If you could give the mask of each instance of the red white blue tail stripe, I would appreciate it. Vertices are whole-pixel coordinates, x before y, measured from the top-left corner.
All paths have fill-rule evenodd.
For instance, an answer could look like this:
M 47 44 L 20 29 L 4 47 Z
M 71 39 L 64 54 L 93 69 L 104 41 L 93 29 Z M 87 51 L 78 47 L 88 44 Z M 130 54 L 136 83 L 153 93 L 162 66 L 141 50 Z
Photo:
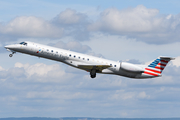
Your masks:
M 167 64 L 171 59 L 172 58 L 162 58 L 164 57 L 160 58 L 162 57 L 159 58 L 155 60 L 149 65 L 147 66 L 149 67 L 145 68 L 144 74 L 151 76 L 161 76 L 162 71 L 163 71 Z

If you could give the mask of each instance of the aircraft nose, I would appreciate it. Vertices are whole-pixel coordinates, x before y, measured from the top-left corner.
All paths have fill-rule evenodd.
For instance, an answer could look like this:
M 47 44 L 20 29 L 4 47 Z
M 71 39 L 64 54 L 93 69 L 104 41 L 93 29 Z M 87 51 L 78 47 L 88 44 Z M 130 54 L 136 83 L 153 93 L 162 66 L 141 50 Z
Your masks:
M 3 47 L 7 49 L 8 49 L 9 45 L 5 46 Z
M 3 47 L 7 49 L 11 48 L 11 45 L 7 45 L 5 46 Z
M 15 47 L 14 45 L 6 45 L 8 46 L 4 46 L 4 48 L 9 49 L 11 49 Z

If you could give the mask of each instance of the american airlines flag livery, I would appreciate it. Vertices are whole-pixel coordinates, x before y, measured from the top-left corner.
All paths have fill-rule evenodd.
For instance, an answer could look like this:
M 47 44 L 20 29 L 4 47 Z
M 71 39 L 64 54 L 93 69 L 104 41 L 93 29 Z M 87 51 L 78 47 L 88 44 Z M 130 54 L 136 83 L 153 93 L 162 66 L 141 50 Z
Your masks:
M 124 62 L 117 62 L 97 57 L 79 53 L 71 51 L 53 47 L 40 44 L 32 42 L 22 42 L 18 44 L 8 45 L 4 47 L 9 51 L 13 53 L 8 56 L 12 57 L 14 53 L 18 52 L 27 54 L 35 56 L 53 60 L 57 61 L 62 62 L 73 67 L 81 69 L 89 72 L 91 77 L 91 78 L 95 78 L 97 73 L 118 75 L 131 78 L 139 78 L 137 79 L 146 78 L 150 78 L 159 77 L 169 61 L 175 59 L 175 58 L 161 56 L 148 65 L 143 65 L 135 64 Z

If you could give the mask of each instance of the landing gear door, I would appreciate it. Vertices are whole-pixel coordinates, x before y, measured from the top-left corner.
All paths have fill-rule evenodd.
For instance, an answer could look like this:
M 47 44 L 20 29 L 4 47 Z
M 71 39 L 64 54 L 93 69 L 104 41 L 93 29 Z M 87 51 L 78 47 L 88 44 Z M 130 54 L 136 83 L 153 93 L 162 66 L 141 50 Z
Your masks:
M 60 59 L 63 60 L 64 60 L 64 55 L 61 51 L 60 55 Z

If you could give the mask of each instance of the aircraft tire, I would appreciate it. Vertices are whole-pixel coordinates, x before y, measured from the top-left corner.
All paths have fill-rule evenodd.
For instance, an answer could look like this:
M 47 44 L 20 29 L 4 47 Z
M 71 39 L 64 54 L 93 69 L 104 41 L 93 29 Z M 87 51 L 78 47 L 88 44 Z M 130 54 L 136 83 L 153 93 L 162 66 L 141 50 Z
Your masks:
M 9 54 L 9 57 L 12 57 L 13 55 L 14 54 Z
M 90 74 L 91 78 L 95 78 L 96 76 L 96 70 L 91 70 Z
M 97 76 L 95 75 L 91 75 L 91 78 L 95 78 Z

